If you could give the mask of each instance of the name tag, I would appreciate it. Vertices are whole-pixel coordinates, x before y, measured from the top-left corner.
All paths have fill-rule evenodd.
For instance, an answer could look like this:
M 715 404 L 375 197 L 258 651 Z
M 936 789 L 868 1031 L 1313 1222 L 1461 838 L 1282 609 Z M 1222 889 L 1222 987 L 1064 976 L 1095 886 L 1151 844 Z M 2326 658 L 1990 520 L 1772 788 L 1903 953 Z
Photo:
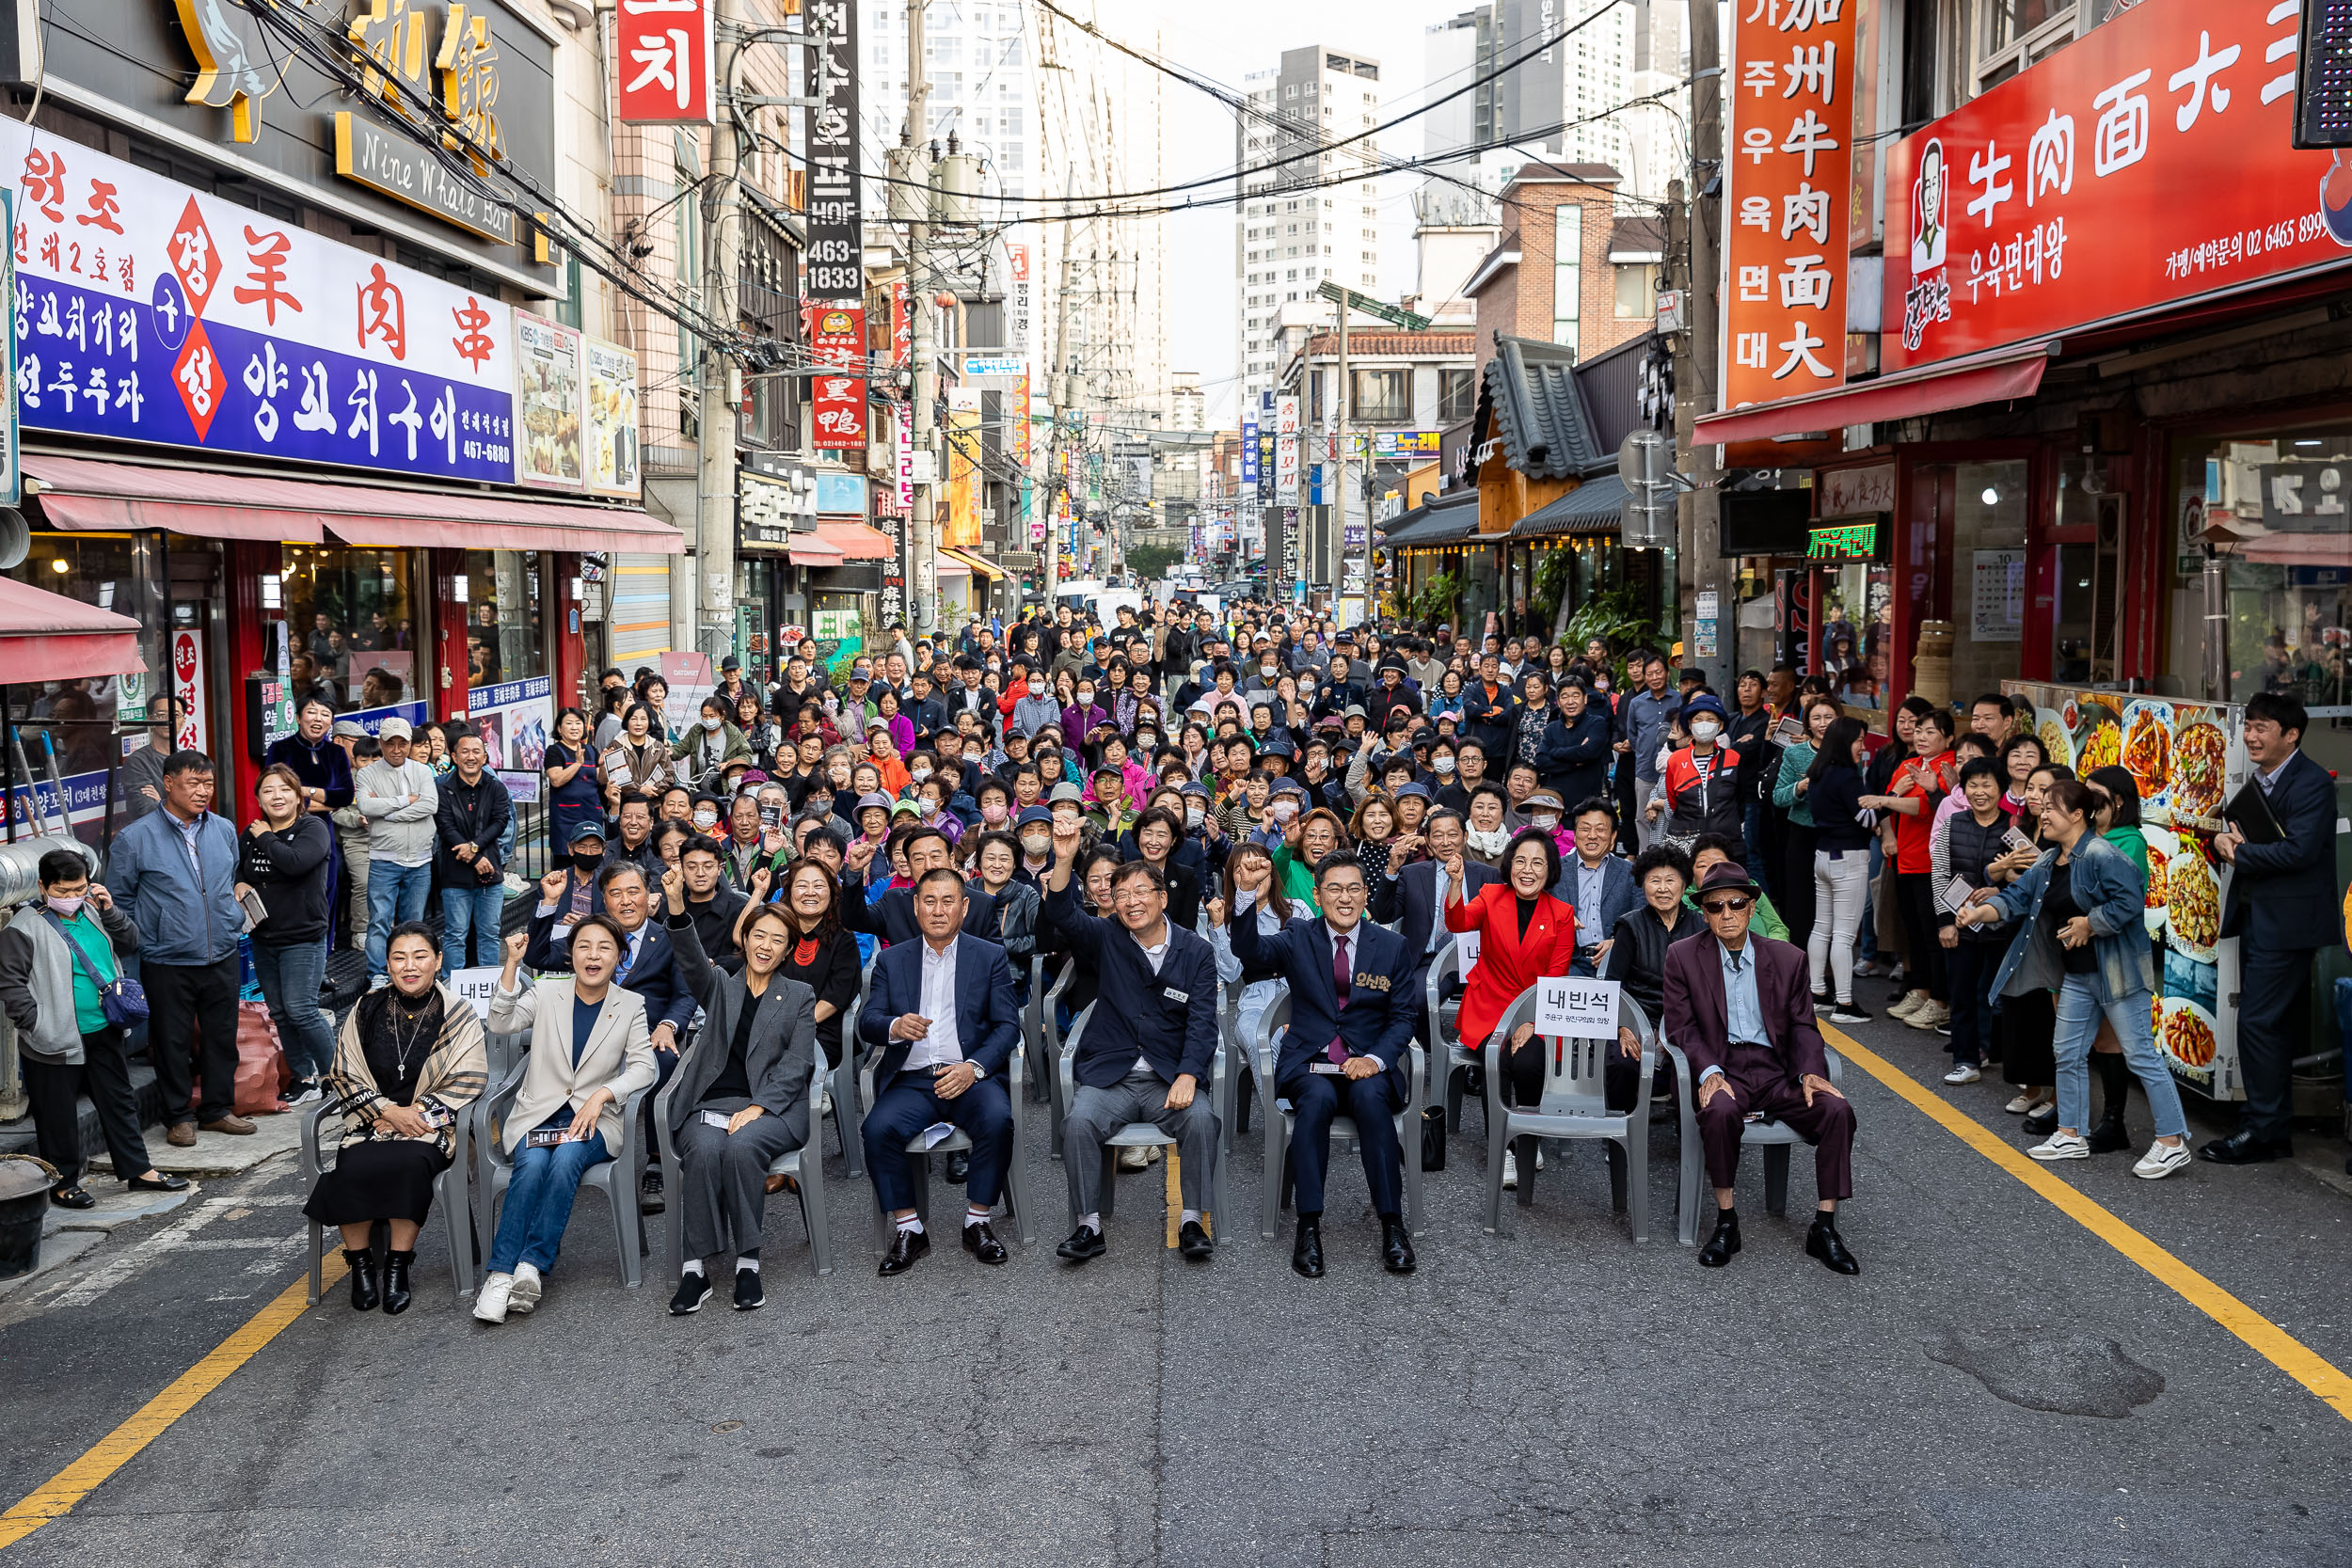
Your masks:
M 1166 988 L 1163 992 L 1167 999 L 1178 1004 L 1187 1004 L 1189 999 L 1187 992 L 1171 988 Z
M 1365 989 L 1385 991 L 1390 990 L 1391 983 L 1391 977 L 1385 974 L 1372 974 L 1353 976 L 1353 985 Z

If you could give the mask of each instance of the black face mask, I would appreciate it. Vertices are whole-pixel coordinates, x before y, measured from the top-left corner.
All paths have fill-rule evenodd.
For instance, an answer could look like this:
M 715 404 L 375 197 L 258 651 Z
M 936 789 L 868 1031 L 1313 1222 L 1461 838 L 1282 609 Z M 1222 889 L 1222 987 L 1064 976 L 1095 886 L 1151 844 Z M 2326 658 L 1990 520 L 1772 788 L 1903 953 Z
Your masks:
M 602 863 L 604 857 L 602 851 L 594 852 L 575 851 L 571 858 L 575 867 L 582 871 L 593 871 Z

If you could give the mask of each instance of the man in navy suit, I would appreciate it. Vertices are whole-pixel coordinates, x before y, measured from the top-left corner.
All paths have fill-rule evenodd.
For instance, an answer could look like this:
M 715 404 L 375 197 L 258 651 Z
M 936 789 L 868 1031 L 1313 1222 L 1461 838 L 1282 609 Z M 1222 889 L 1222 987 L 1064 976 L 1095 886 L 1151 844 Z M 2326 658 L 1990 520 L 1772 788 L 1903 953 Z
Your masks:
M 1188 1260 L 1206 1259 L 1214 1247 L 1200 1221 L 1208 1176 L 1216 1154 L 1220 1124 L 1200 1086 L 1211 1075 L 1217 1037 L 1217 982 L 1215 953 L 1206 941 L 1168 918 L 1168 889 L 1159 866 L 1130 860 L 1112 874 L 1109 904 L 1117 920 L 1088 916 L 1080 907 L 1073 873 L 1082 842 L 1080 824 L 1066 816 L 1055 830 L 1055 863 L 1044 883 L 1043 924 L 1058 927 L 1080 961 L 1097 970 L 1100 996 L 1080 1037 L 1073 1066 L 1076 1088 L 1064 1131 L 1064 1161 L 1074 1228 L 1057 1255 L 1081 1264 L 1105 1252 L 1099 1212 L 1103 1145 L 1132 1121 L 1151 1120 L 1177 1141 L 1182 1192 L 1180 1249 Z
M 930 1250 L 908 1168 L 907 1145 L 927 1128 L 945 1122 L 960 1128 L 972 1142 L 962 1241 L 965 1249 L 989 1265 L 1002 1264 L 1009 1255 L 990 1225 L 1014 1150 L 1010 1102 L 1003 1081 L 1021 1034 L 1010 970 L 1002 946 L 961 932 L 968 910 L 965 884 L 951 866 L 923 871 L 912 891 L 920 939 L 893 943 L 875 960 L 867 1000 L 858 1021 L 859 1038 L 882 1053 L 875 1068 L 876 1102 L 866 1117 L 863 1136 L 878 1197 L 896 1222 L 897 1233 L 879 1271 L 884 1277 L 903 1274 Z
M 1290 1148 L 1299 1221 L 1292 1266 L 1306 1278 L 1321 1277 L 1324 1268 L 1319 1231 L 1331 1121 L 1343 1111 L 1356 1125 L 1369 1188 L 1382 1223 L 1384 1266 L 1391 1273 L 1411 1273 L 1416 1259 L 1402 1214 L 1402 1150 L 1391 1118 L 1410 1101 L 1410 1046 L 1421 1007 L 1412 985 L 1418 959 L 1400 936 L 1363 919 L 1369 893 L 1361 863 L 1352 852 L 1328 854 L 1314 869 L 1322 918 L 1294 918 L 1279 935 L 1261 935 L 1254 920 L 1238 920 L 1230 927 L 1233 952 L 1246 970 L 1268 966 L 1280 972 L 1289 985 L 1291 1020 L 1274 1073 L 1278 1090 L 1295 1109 L 1295 1135 Z
M 1575 835 L 1575 856 L 1564 862 L 1562 878 L 1551 893 L 1576 909 L 1577 954 L 1572 972 L 1586 976 L 1597 974 L 1619 917 L 1643 904 L 1627 860 L 1616 853 L 1615 816 L 1608 800 L 1596 791 L 1572 808 L 1571 825 Z
M 916 891 L 924 876 L 932 868 L 952 867 L 952 847 L 943 832 L 923 827 L 904 839 L 910 875 L 917 886 L 886 891 L 869 906 L 866 895 L 866 875 L 877 848 L 871 841 L 860 839 L 845 851 L 837 907 L 842 924 L 850 930 L 877 936 L 893 945 L 914 942 L 921 929 Z M 991 940 L 980 934 L 996 929 L 993 895 L 973 889 L 964 924 L 977 940 Z
M 1415 1001 L 1416 1037 L 1425 1048 L 1430 1046 L 1425 995 L 1428 971 L 1447 934 L 1441 913 L 1447 895 L 1445 866 L 1463 854 L 1468 826 L 1460 813 L 1441 808 L 1426 817 L 1422 827 L 1431 858 L 1406 865 L 1391 882 L 1392 908 L 1384 914 L 1393 919 L 1414 964 L 1408 990 Z M 1465 859 L 1465 901 L 1501 876 L 1493 867 L 1473 859 Z M 1374 916 L 1381 919 L 1385 911 L 1375 908 Z
M 2254 781 L 2283 837 L 2275 843 L 2252 845 L 2238 832 L 2225 832 L 2212 840 L 2215 852 L 2233 864 L 2221 932 L 2243 939 L 2238 1037 L 2247 1106 L 2237 1133 L 2202 1146 L 2200 1158 L 2221 1164 L 2245 1164 L 2290 1156 L 2291 1067 L 2309 1038 L 2308 1030 L 2292 1028 L 2309 990 L 2314 950 L 2341 927 L 2334 883 L 2337 800 L 2330 773 L 2299 751 L 2308 718 L 2304 705 L 2294 696 L 2264 691 L 2247 700 L 2242 735 Z

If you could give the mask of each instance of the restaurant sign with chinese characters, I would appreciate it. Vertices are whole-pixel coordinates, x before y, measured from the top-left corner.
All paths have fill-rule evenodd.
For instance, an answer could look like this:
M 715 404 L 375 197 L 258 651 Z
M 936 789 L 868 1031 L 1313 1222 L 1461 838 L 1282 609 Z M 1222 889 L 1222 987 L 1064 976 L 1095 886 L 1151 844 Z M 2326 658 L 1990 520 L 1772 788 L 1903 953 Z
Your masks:
M 20 421 L 27 429 L 447 479 L 514 483 L 512 311 L 503 304 L 192 189 L 14 120 L 0 121 L 0 160 L 14 177 L 14 330 Z
M 1724 242 L 1723 406 L 1729 408 L 1832 388 L 1844 381 L 1849 211 L 1845 194 L 1851 182 L 1854 17 L 1860 0 L 1737 0 L 1734 9 L 1725 205 L 1730 220 Z
M 2241 286 L 2352 261 L 2352 152 L 2297 151 L 2291 147 L 2298 8 L 2288 0 L 2217 6 L 2188 0 L 2144 0 L 2056 54 L 1894 146 L 1887 160 L 1883 363 L 1889 371 L 2013 343 Z

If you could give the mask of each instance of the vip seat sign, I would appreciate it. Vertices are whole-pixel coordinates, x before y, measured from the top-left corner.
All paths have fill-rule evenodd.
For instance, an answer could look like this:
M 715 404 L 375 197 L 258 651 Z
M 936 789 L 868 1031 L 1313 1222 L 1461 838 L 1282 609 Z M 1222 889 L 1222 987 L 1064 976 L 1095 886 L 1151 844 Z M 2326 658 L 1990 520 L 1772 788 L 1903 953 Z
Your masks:
M 515 480 L 511 311 L 500 302 L 167 180 L 20 122 L 0 120 L 0 163 L 14 184 L 12 306 L 20 421 L 27 429 L 437 478 L 512 483 Z

